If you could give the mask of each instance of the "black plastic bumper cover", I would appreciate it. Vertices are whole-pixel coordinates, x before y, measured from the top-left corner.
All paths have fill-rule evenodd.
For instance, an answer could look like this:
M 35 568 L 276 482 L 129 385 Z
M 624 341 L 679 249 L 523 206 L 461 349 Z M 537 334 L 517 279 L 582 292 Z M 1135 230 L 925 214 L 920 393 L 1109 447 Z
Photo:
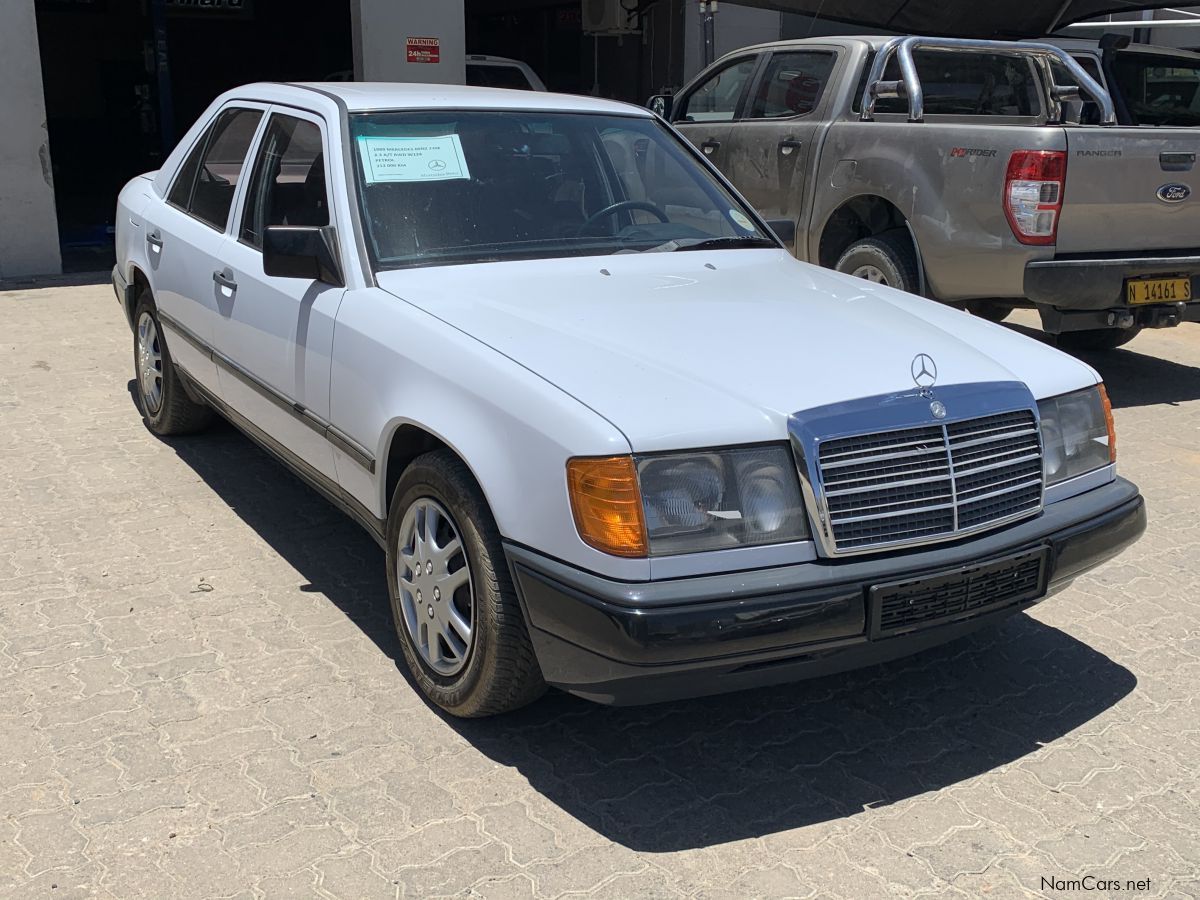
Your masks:
M 1036 304 L 1050 306 L 1066 310 L 1107 310 L 1115 308 L 1127 308 L 1123 284 L 1127 279 L 1157 276 L 1187 276 L 1192 278 L 1194 297 L 1200 276 L 1200 256 L 1135 256 L 1116 258 L 1034 260 L 1026 265 L 1024 283 L 1025 297 Z M 1186 305 L 1200 310 L 1200 303 Z
M 813 677 L 886 661 L 932 647 L 998 621 L 1063 588 L 1078 575 L 1116 555 L 1144 533 L 1146 522 L 1144 503 L 1134 484 L 1119 478 L 1108 485 L 1048 506 L 1041 516 L 981 537 L 918 551 L 834 562 L 824 561 L 773 569 L 641 583 L 618 582 L 587 573 L 510 543 L 506 549 L 542 671 L 549 684 L 604 703 L 635 704 L 716 693 Z M 1042 548 L 1046 553 L 1045 593 L 967 618 L 960 617 L 894 637 L 871 637 L 871 587 L 890 582 L 969 569 L 1017 552 Z

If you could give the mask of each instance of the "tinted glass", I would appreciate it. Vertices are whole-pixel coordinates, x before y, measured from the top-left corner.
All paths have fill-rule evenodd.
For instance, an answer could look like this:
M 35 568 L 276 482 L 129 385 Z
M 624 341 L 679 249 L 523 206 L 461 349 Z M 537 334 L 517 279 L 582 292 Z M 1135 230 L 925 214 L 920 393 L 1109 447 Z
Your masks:
M 214 129 L 215 123 L 202 134 L 180 168 L 167 197 L 169 203 L 186 210 L 190 206 L 192 191 L 201 158 Z
M 533 89 L 523 71 L 514 66 L 496 65 L 468 64 L 466 68 L 466 83 L 471 86 L 529 90 Z
M 735 116 L 739 100 L 758 59 L 753 57 L 736 63 L 721 70 L 702 84 L 687 97 L 675 120 L 687 122 L 731 121 Z
M 1041 114 L 1040 85 L 1030 60 L 1003 55 L 989 54 L 965 54 L 932 50 L 916 51 L 914 59 L 924 92 L 924 107 L 926 115 L 1035 116 Z M 901 99 L 879 99 L 875 108 L 877 113 L 908 113 L 908 101 Z M 884 75 L 884 81 L 900 80 L 899 62 L 893 57 Z
M 459 112 L 430 111 L 359 114 L 350 118 L 359 192 L 370 249 L 380 269 L 417 265 L 685 249 L 697 246 L 778 246 L 753 223 L 752 213 L 723 187 L 673 133 L 651 118 L 584 114 L 483 111 Z
M 778 118 L 804 115 L 812 112 L 818 104 L 832 69 L 836 57 L 830 52 L 810 52 L 774 53 L 756 89 L 749 116 L 753 118 Z
M 248 149 L 262 114 L 260 110 L 232 109 L 222 113 L 215 123 L 197 175 L 188 210 L 196 217 L 219 229 L 224 229 L 237 184 L 245 164 Z
M 277 114 L 272 116 L 260 147 L 246 201 L 240 238 L 255 247 L 261 247 L 263 228 L 274 225 L 294 225 L 321 226 L 329 224 L 328 200 L 321 134 L 317 124 L 290 116 Z
M 1164 126 L 1200 126 L 1200 63 L 1192 63 L 1185 58 L 1136 53 L 1118 53 L 1115 63 L 1115 75 L 1121 92 L 1136 124 Z

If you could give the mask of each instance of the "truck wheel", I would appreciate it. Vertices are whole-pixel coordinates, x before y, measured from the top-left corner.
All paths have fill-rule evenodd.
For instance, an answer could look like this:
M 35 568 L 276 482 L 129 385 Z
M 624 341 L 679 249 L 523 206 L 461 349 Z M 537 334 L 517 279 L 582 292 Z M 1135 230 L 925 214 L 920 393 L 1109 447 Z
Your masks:
M 480 717 L 511 711 L 535 700 L 546 690 L 503 554 L 499 533 L 482 492 L 464 463 L 447 451 L 433 451 L 418 458 L 404 471 L 395 490 L 387 524 L 387 570 L 392 612 L 408 669 L 426 698 L 457 717 Z
M 1103 351 L 1115 349 L 1133 340 L 1143 330 L 1141 325 L 1128 328 L 1095 329 L 1065 332 L 1057 336 L 1057 348 L 1071 352 Z
M 917 258 L 907 231 L 898 230 L 883 233 L 854 243 L 842 255 L 835 267 L 837 271 L 912 293 L 919 293 L 919 278 Z
M 983 300 L 981 301 L 971 301 L 966 304 L 966 308 L 972 314 L 998 324 L 1004 320 L 1015 310 L 1015 305 L 996 301 Z
M 201 431 L 210 424 L 213 414 L 211 408 L 192 400 L 187 393 L 172 361 L 151 296 L 148 291 L 143 291 L 137 302 L 134 315 L 134 362 L 138 401 L 144 420 L 151 431 L 160 436 L 184 435 Z

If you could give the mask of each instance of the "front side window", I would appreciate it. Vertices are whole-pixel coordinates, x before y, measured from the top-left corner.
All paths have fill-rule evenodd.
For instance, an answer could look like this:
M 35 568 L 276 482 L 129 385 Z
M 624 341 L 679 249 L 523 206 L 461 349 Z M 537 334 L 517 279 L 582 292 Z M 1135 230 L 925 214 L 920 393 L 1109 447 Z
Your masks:
M 693 122 L 732 121 L 736 114 L 739 101 L 757 62 L 757 57 L 750 57 L 723 68 L 693 91 L 684 101 L 677 114 L 676 121 Z
M 201 139 L 181 168 L 168 196 L 170 202 L 217 229 L 224 230 L 238 182 L 245 164 L 248 150 L 262 115 L 260 110 L 236 108 L 223 111 Z
M 351 116 L 352 149 L 357 168 L 357 188 L 370 249 L 378 269 L 421 265 L 726 247 L 779 246 L 755 224 L 752 211 L 725 189 L 672 132 L 651 117 L 479 110 L 458 112 L 391 112 Z
M 782 118 L 807 115 L 816 109 L 830 75 L 836 57 L 833 53 L 821 51 L 783 52 L 773 54 L 757 87 L 749 112 L 749 118 Z
M 329 211 L 322 139 L 319 127 L 310 121 L 283 114 L 276 114 L 271 117 L 262 141 L 247 194 L 240 237 L 243 242 L 261 249 L 263 232 L 266 227 L 285 225 L 321 226 L 329 224 Z

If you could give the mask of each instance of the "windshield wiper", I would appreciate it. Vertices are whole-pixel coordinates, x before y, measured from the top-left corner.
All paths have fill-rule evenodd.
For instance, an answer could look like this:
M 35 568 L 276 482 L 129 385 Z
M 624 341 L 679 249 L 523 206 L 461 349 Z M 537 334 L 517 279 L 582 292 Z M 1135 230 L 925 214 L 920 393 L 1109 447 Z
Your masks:
M 739 236 L 737 237 L 718 237 L 703 239 L 696 239 L 674 240 L 653 247 L 643 252 L 667 252 L 737 248 L 777 248 L 778 244 L 770 238 L 755 236 Z

